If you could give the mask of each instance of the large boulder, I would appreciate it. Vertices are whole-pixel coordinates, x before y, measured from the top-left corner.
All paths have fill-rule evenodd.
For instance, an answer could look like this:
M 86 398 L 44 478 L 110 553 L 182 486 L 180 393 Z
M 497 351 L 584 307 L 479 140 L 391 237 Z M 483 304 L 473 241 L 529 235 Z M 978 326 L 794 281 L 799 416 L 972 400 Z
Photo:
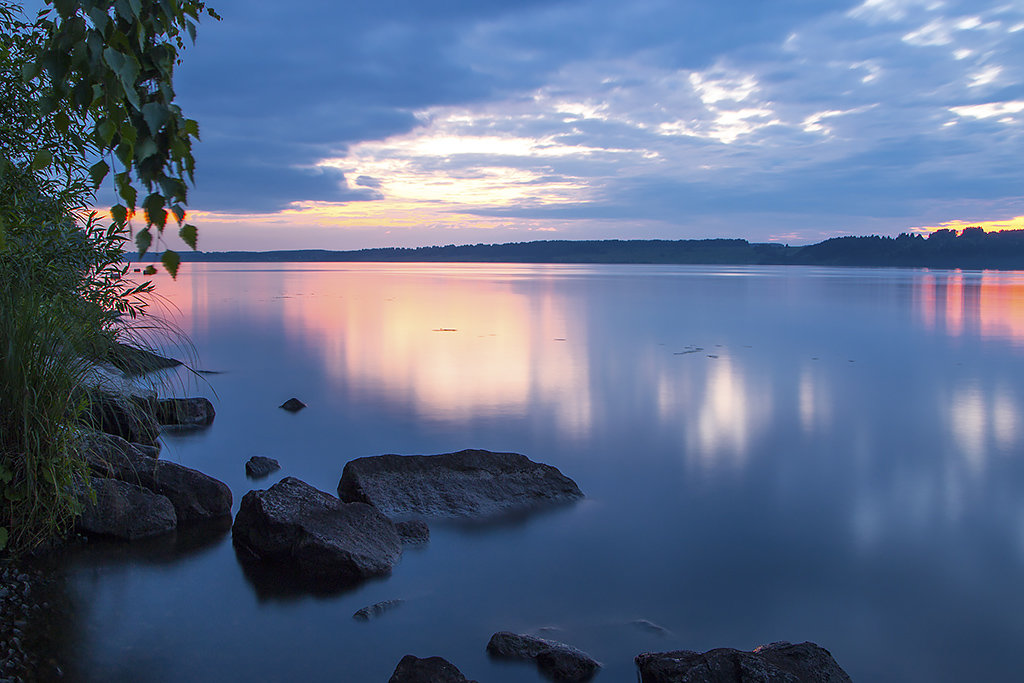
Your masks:
M 286 477 L 268 489 L 250 491 L 243 498 L 232 528 L 234 543 L 260 560 L 289 566 L 310 581 L 346 584 L 375 576 L 388 574 L 402 552 L 400 539 L 393 523 L 371 506 L 360 503 L 345 503 L 293 477 Z
M 126 540 L 134 540 L 162 534 L 175 530 L 177 523 L 176 511 L 169 499 L 139 486 L 114 479 L 95 477 L 90 482 L 95 498 L 94 503 L 84 484 L 78 488 L 78 497 L 82 505 L 82 513 L 77 522 L 78 531 L 88 534 L 110 536 Z
M 634 659 L 639 670 L 641 683 L 850 683 L 851 679 L 827 650 L 811 642 L 796 644 L 779 642 L 759 647 L 750 652 L 726 648 L 715 649 L 702 653 L 684 650 L 669 652 L 640 654 Z
M 109 435 L 88 434 L 79 440 L 79 452 L 95 475 L 119 480 L 140 486 L 168 498 L 173 505 L 179 525 L 231 515 L 232 495 L 227 485 L 220 481 L 198 471 L 175 463 L 143 455 L 141 451 L 123 440 Z
M 412 655 L 406 655 L 399 663 L 388 683 L 477 683 L 467 679 L 453 664 L 440 657 L 419 658 Z
M 208 426 L 213 422 L 215 415 L 215 410 L 209 399 L 202 397 L 193 397 L 189 398 L 167 398 L 155 400 L 154 410 L 155 418 L 160 425 L 170 425 L 190 427 Z
M 591 680 L 601 665 L 587 654 L 566 644 L 525 634 L 517 634 L 509 632 L 498 632 L 492 636 L 487 646 L 487 652 L 492 656 L 509 659 L 534 660 L 541 671 L 554 680 L 576 683 Z
M 412 516 L 488 518 L 574 500 L 583 496 L 576 483 L 552 466 L 535 462 L 523 455 L 512 453 L 496 453 L 484 450 L 465 450 L 454 453 L 435 455 L 383 455 L 359 458 L 346 463 L 338 488 L 339 497 L 344 501 L 369 503 L 387 515 L 394 517 Z

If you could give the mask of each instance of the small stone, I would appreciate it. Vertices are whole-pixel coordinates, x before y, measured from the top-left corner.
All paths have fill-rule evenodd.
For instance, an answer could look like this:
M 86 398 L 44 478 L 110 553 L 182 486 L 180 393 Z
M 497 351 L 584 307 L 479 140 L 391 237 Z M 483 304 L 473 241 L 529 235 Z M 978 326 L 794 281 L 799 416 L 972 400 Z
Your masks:
M 475 681 L 470 681 L 451 663 L 440 657 L 419 658 L 412 655 L 406 655 L 399 663 L 388 683 L 475 683 Z
M 262 478 L 281 468 L 279 462 L 275 459 L 263 456 L 252 456 L 245 464 L 246 475 L 251 478 Z
M 279 407 L 290 412 L 297 412 L 306 407 L 306 404 L 294 397 L 286 401 Z
M 385 612 L 399 606 L 405 602 L 401 599 L 393 599 L 382 601 L 360 609 L 354 613 L 353 618 L 362 621 L 368 621 L 381 615 Z

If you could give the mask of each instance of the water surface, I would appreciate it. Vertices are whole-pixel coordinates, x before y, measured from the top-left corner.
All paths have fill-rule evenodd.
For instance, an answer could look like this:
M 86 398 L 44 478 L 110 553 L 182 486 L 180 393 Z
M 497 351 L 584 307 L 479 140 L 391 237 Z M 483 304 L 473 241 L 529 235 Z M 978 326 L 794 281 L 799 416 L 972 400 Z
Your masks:
M 819 642 L 858 681 L 1008 680 L 1019 671 L 1024 630 L 1024 419 L 1024 273 L 758 267 L 577 266 L 401 264 L 186 264 L 176 283 L 159 283 L 177 325 L 192 339 L 208 384 L 181 373 L 174 381 L 215 401 L 218 419 L 204 431 L 164 435 L 164 457 L 206 471 L 229 484 L 236 500 L 289 474 L 334 493 L 345 461 L 381 453 L 437 453 L 472 448 L 519 452 L 556 466 L 576 480 L 588 498 L 575 506 L 494 527 L 434 526 L 430 546 L 407 551 L 391 576 L 335 595 L 309 595 L 242 568 L 224 530 L 206 529 L 118 551 L 97 543 L 66 565 L 74 608 L 57 651 L 71 677 L 86 680 L 386 680 L 403 654 L 443 655 L 470 677 L 486 682 L 543 680 L 531 666 L 490 661 L 483 648 L 495 630 L 538 632 L 579 647 L 605 663 L 597 681 L 634 681 L 633 656 L 643 651 L 755 646 L 778 640 Z M 277 458 L 284 469 L 259 483 L 245 479 L 243 463 L 254 454 Z M 351 618 L 364 605 L 399 597 L 407 602 L 368 624 Z M 310 405 L 295 415 L 276 408 L 293 395 Z

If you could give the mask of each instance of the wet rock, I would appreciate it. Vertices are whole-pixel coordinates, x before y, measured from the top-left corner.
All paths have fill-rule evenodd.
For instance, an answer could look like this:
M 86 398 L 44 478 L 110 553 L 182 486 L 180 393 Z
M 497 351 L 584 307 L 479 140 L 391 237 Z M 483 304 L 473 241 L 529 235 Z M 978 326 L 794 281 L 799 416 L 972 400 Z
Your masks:
M 120 343 L 116 343 L 109 359 L 110 363 L 129 376 L 145 374 L 157 370 L 180 366 L 182 362 L 176 359 L 164 357 L 146 349 L 139 348 Z
M 721 648 L 702 653 L 684 650 L 660 653 L 644 653 L 635 658 L 642 683 L 850 683 L 851 679 L 826 649 L 810 642 L 793 645 L 787 642 L 778 642 L 756 648 L 750 652 Z
M 477 683 L 468 679 L 451 663 L 440 657 L 419 658 L 412 655 L 406 655 L 399 663 L 388 683 Z
M 524 634 L 516 634 L 509 632 L 498 632 L 492 636 L 487 646 L 488 653 L 495 657 L 524 660 L 534 660 L 543 673 L 554 680 L 574 683 L 590 680 L 600 667 L 599 663 L 582 651 L 562 643 Z
M 252 456 L 245 464 L 246 475 L 251 478 L 262 478 L 281 468 L 279 462 L 275 459 L 263 456 Z
M 307 406 L 304 403 L 298 399 L 293 397 L 284 402 L 280 407 L 280 408 L 290 412 L 297 412 L 301 410 Z
M 235 544 L 262 561 L 283 564 L 312 580 L 347 584 L 374 576 L 388 574 L 401 554 L 401 544 L 393 523 L 372 507 L 361 503 L 345 503 L 293 477 L 286 477 L 267 490 L 250 491 L 243 498 L 232 529 Z
M 183 524 L 231 515 L 232 494 L 226 484 L 198 471 L 175 463 L 146 456 L 125 441 L 92 435 L 79 440 L 79 453 L 97 476 L 115 479 L 137 485 L 168 498 L 174 507 L 178 523 Z
M 193 397 L 189 398 L 168 398 L 155 400 L 155 418 L 160 425 L 170 425 L 194 427 L 207 426 L 213 422 L 215 415 L 215 411 L 211 402 L 203 397 Z
M 401 541 L 404 545 L 422 545 L 428 543 L 430 539 L 430 530 L 428 525 L 424 522 L 420 520 L 398 521 L 395 525 Z
M 512 453 L 495 453 L 483 450 L 464 450 L 460 452 L 436 455 L 384 455 L 359 458 L 346 463 L 338 488 L 339 497 L 344 501 L 369 503 L 388 516 L 422 515 L 436 517 L 489 518 L 575 500 L 583 496 L 576 483 L 552 466 L 535 462 L 523 455 Z
M 638 629 L 644 631 L 664 637 L 670 636 L 671 632 L 667 629 L 649 620 L 640 618 L 633 620 L 628 623 Z
M 127 441 L 150 445 L 155 445 L 160 432 L 159 425 L 152 415 L 151 400 L 147 397 L 133 397 L 95 388 L 88 391 L 88 406 L 81 419 L 85 424 L 94 429 L 121 437 Z
M 108 478 L 93 478 L 90 483 L 95 496 L 95 503 L 90 499 L 84 484 L 78 489 L 78 496 L 83 506 L 82 513 L 77 522 L 77 529 L 83 533 L 110 536 L 126 540 L 134 540 L 162 534 L 174 530 L 178 524 L 174 507 L 167 497 L 152 492 L 140 486 Z
M 380 616 L 387 611 L 399 606 L 404 603 L 404 600 L 398 599 L 392 599 L 373 604 L 362 608 L 353 614 L 353 618 L 362 621 L 367 621 Z

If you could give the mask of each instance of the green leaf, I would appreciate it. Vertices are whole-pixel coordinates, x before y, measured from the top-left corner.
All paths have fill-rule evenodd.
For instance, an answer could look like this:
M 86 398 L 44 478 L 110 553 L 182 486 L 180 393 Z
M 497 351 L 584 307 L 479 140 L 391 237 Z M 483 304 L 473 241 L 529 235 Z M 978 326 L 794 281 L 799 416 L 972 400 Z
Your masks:
M 25 83 L 29 83 L 33 80 L 38 77 L 41 72 L 41 65 L 35 61 L 30 61 L 22 65 L 22 78 Z
M 176 220 L 179 225 L 183 223 L 186 213 L 183 207 L 179 204 L 174 204 L 170 209 Z
M 89 168 L 89 174 L 95 188 L 99 188 L 100 185 L 109 172 L 109 166 L 105 161 L 101 160 Z
M 111 215 L 115 223 L 122 226 L 127 222 L 127 208 L 121 204 L 117 204 L 111 208 Z
M 49 167 L 53 162 L 52 154 L 47 149 L 41 149 L 36 151 L 31 165 L 32 169 L 37 171 Z
M 148 265 L 143 271 L 143 275 L 148 276 L 156 275 L 158 270 L 152 265 Z
M 197 249 L 197 242 L 198 232 L 196 227 L 190 224 L 186 224 L 179 230 L 179 235 L 188 246 L 195 250 Z
M 142 114 L 152 136 L 155 136 L 167 121 L 170 115 L 170 113 L 165 105 L 157 102 L 150 102 L 142 106 Z
M 136 246 L 137 246 L 140 257 L 145 255 L 149 248 L 152 242 L 152 235 L 148 228 L 138 231 L 135 237 Z
M 156 224 L 161 230 L 166 223 L 165 198 L 158 193 L 150 193 L 143 202 L 143 208 L 146 213 L 147 224 Z
M 143 161 L 159 153 L 159 148 L 153 138 L 149 137 L 144 137 L 138 145 L 136 146 L 134 156 L 139 161 Z
M 117 131 L 117 129 L 112 121 L 108 118 L 104 118 L 95 126 L 95 134 L 102 148 L 108 148 L 112 143 L 114 135 Z
M 199 139 L 200 135 L 199 130 L 199 126 L 198 122 L 192 119 L 185 119 L 184 129 L 187 135 Z
M 130 174 L 126 171 L 115 175 L 115 183 L 119 196 L 124 199 L 128 207 L 134 210 L 137 198 L 137 192 L 131 183 Z
M 180 256 L 172 250 L 166 250 L 162 255 L 161 260 L 165 268 L 171 275 L 174 280 L 176 277 L 180 263 Z
M 5 527 L 0 527 L 0 550 L 3 550 L 7 545 L 9 537 L 8 529 Z

